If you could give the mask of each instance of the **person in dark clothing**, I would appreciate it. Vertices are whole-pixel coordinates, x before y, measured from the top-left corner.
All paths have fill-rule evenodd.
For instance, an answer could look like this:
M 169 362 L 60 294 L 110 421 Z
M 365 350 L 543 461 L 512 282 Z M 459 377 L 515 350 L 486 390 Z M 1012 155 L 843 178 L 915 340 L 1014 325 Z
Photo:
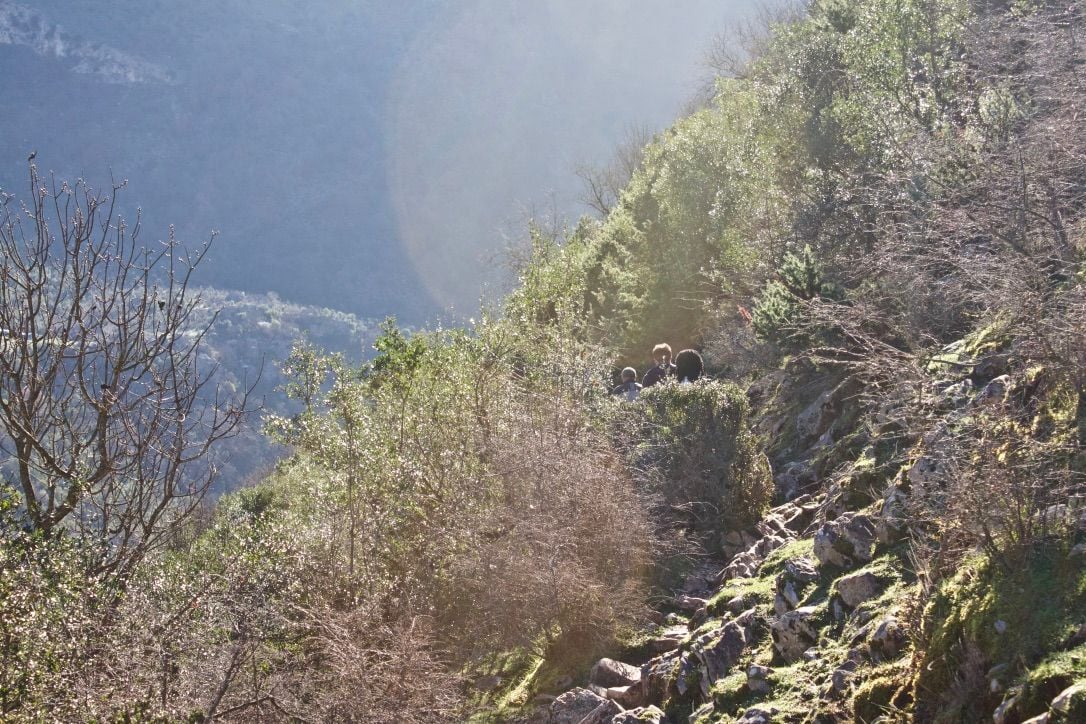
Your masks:
M 690 349 L 686 349 L 679 352 L 675 359 L 675 377 L 682 383 L 693 382 L 700 378 L 704 371 L 704 364 L 701 356 L 696 350 Z
M 628 367 L 622 370 L 622 382 L 611 389 L 611 394 L 617 396 L 624 396 L 627 401 L 632 401 L 636 400 L 642 388 L 641 384 L 637 383 L 636 378 L 637 374 L 635 368 Z
M 642 381 L 642 386 L 646 388 L 654 385 L 675 374 L 676 366 L 671 361 L 672 351 L 670 345 L 663 343 L 656 345 L 653 349 L 652 354 L 656 365 L 647 372 Z

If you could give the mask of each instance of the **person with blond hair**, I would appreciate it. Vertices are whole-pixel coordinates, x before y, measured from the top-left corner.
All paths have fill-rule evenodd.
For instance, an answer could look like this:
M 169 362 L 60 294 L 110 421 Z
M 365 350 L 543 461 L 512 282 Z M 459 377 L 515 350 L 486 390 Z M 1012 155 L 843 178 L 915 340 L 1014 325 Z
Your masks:
M 652 351 L 652 355 L 656 365 L 647 372 L 642 381 L 642 387 L 647 388 L 652 386 L 675 374 L 675 365 L 671 363 L 672 349 L 667 343 L 656 344 Z

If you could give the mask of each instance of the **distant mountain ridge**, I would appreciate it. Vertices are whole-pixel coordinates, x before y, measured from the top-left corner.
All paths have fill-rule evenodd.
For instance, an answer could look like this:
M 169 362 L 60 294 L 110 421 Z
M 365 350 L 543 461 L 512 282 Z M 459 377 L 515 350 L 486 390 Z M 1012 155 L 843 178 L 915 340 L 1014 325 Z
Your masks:
M 38 11 L 15 2 L 0 1 L 0 44 L 27 46 L 40 55 L 53 57 L 72 63 L 71 70 L 77 73 L 92 75 L 107 83 L 175 83 L 173 74 L 162 66 L 140 59 L 106 44 L 85 40 L 68 32 L 59 24 L 52 22 Z

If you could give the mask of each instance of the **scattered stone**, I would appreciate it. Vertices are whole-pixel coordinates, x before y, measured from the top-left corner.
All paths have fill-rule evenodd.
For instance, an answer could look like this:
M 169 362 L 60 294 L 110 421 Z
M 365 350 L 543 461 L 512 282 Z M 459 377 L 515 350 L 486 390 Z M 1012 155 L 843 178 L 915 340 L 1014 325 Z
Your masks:
M 814 553 L 822 565 L 829 565 L 846 568 L 861 562 L 865 563 L 871 561 L 875 540 L 875 525 L 869 516 L 856 513 L 848 513 L 835 520 L 823 524 L 815 534 L 813 547 Z
M 936 383 L 937 396 L 937 405 L 942 411 L 960 408 L 968 404 L 972 399 L 975 393 L 975 386 L 973 380 L 967 378 L 956 382 L 948 382 Z
M 872 653 L 878 656 L 883 660 L 895 659 L 907 643 L 907 637 L 904 629 L 895 617 L 890 616 L 883 619 L 876 628 L 870 643 Z
M 837 594 L 848 609 L 853 609 L 862 603 L 878 596 L 882 591 L 882 587 L 875 575 L 870 572 L 857 572 L 839 578 L 835 584 Z
M 771 686 L 768 680 L 771 670 L 764 666 L 753 664 L 747 668 L 747 686 L 750 691 L 759 694 L 766 693 L 770 690 Z
M 688 631 L 693 631 L 701 627 L 709 618 L 708 608 L 707 605 L 698 609 L 691 614 L 686 627 Z
M 733 614 L 737 614 L 747 609 L 748 607 L 747 599 L 744 595 L 740 594 L 729 600 L 726 605 L 726 609 Z
M 1020 692 L 1019 690 L 1012 690 L 1008 694 L 997 708 L 993 714 L 993 724 L 1008 724 L 1008 722 L 1016 718 L 1013 716 Z
M 741 717 L 736 720 L 736 724 L 772 724 L 774 715 L 778 714 L 779 710 L 775 707 L 763 708 L 752 707 L 747 709 Z
M 909 482 L 921 488 L 946 480 L 947 475 L 946 466 L 942 461 L 932 456 L 922 456 L 910 467 L 906 475 Z
M 550 724 L 579 724 L 602 704 L 611 702 L 587 689 L 577 688 L 558 696 L 550 706 Z
M 1006 632 L 1007 628 L 1007 623 L 1002 620 L 998 620 L 994 622 L 994 627 L 998 635 L 1002 635 Z
M 679 653 L 671 652 L 647 661 L 641 668 L 641 691 L 644 701 L 662 701 L 667 698 L 669 685 L 679 664 Z
M 1004 374 L 994 378 L 988 382 L 976 396 L 973 400 L 974 407 L 984 407 L 1000 405 L 1005 401 L 1011 386 L 1011 379 L 1009 375 Z
M 666 720 L 664 712 L 655 706 L 649 706 L 635 708 L 619 713 L 611 720 L 611 724 L 663 724 Z
M 805 606 L 786 613 L 778 618 L 771 626 L 771 630 L 774 646 L 784 659 L 789 662 L 793 662 L 799 659 L 807 649 L 818 640 L 815 625 L 818 609 L 813 606 Z

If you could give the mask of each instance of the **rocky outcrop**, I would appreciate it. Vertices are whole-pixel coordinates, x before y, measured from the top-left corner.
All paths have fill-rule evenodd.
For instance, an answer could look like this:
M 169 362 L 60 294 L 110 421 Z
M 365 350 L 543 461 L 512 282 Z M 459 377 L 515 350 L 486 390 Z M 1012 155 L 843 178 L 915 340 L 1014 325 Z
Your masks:
M 875 523 L 869 516 L 857 513 L 848 513 L 835 520 L 824 523 L 814 535 L 814 554 L 823 566 L 829 565 L 841 568 L 848 568 L 858 563 L 868 562 L 872 559 L 876 532 Z

